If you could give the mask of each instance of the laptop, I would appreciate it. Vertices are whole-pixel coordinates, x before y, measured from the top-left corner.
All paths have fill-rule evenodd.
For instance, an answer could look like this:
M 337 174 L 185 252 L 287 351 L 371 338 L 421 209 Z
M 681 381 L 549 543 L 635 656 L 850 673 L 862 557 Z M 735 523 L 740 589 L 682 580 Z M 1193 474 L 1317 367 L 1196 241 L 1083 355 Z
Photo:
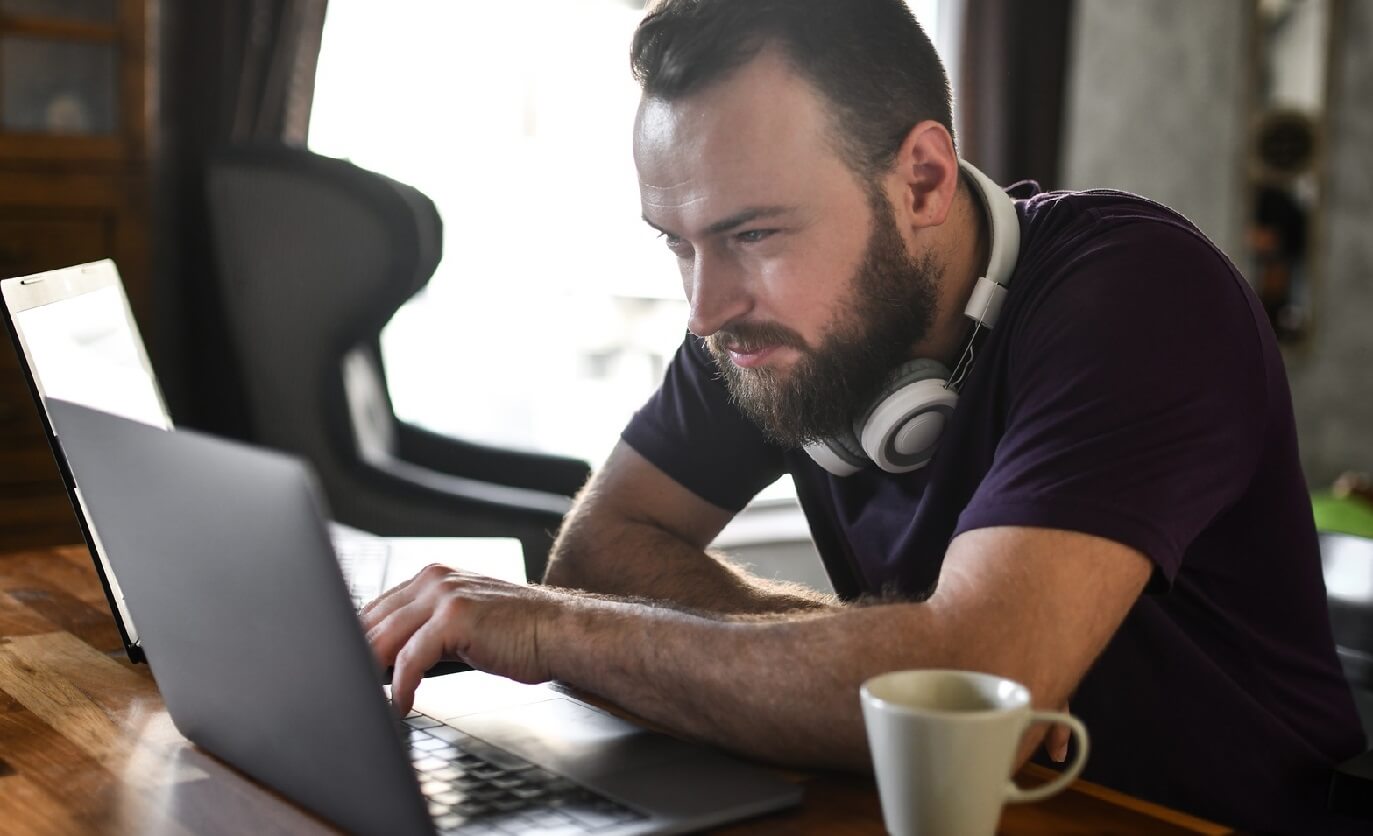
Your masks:
M 131 661 L 143 661 L 138 630 L 125 604 L 122 587 L 104 555 L 100 533 L 86 514 L 81 489 L 65 466 L 60 439 L 53 434 L 46 405 L 49 398 L 61 398 L 167 430 L 173 425 L 114 263 L 103 261 L 0 281 L 8 328 L 48 433 L 48 437 Z M 432 562 L 446 562 L 506 580 L 522 582 L 526 579 L 522 551 L 517 540 L 500 538 L 383 538 L 333 522 L 329 527 L 355 603 L 359 607 Z
M 59 400 L 49 400 L 50 417 L 131 608 L 138 617 L 150 665 L 176 727 L 190 740 L 351 833 L 665 833 L 699 829 L 797 804 L 802 790 L 770 770 L 734 759 L 709 747 L 651 732 L 583 702 L 553 685 L 525 685 L 473 671 L 425 681 L 417 693 L 416 711 L 401 721 L 390 712 L 377 668 L 337 563 L 307 467 L 291 457 L 186 431 L 168 431 Z

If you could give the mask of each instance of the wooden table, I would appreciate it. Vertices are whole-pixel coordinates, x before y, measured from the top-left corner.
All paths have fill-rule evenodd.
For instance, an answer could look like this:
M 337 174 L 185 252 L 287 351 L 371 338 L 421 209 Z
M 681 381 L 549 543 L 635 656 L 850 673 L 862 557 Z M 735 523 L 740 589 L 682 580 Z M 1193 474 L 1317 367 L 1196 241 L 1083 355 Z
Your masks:
M 330 826 L 191 745 L 175 731 L 147 667 L 128 663 L 89 557 L 83 547 L 0 554 L 0 834 L 238 834 L 314 834 L 335 832 Z M 1080 781 L 1058 797 L 1042 803 L 1007 807 L 1000 826 L 1005 834 L 1228 833 L 1226 829 Z M 719 832 L 731 834 L 882 834 L 878 796 L 871 777 L 832 773 L 796 774 L 807 790 L 800 809 L 731 826 Z M 1049 774 L 1030 767 L 1021 779 L 1032 782 Z

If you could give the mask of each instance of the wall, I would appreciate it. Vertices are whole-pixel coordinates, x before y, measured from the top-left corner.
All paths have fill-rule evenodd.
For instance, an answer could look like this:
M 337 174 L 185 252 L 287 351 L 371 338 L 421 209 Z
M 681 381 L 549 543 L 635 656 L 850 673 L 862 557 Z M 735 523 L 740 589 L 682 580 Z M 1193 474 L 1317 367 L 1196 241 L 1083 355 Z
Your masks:
M 1321 283 L 1317 288 L 1314 333 L 1308 345 L 1287 359 L 1307 475 L 1313 486 L 1327 485 L 1340 471 L 1350 469 L 1373 471 L 1373 196 L 1373 4 L 1363 0 L 1345 0 L 1342 20 L 1335 23 L 1336 53 L 1331 137 L 1329 143 L 1328 208 L 1324 238 L 1318 245 L 1325 261 Z
M 1239 157 L 1245 114 L 1246 3 L 1242 0 L 1080 0 L 1070 56 L 1063 171 L 1069 187 L 1111 186 L 1137 192 L 1171 205 L 1186 214 L 1224 250 L 1234 255 L 1241 237 L 1243 206 Z M 1336 61 L 1325 236 L 1317 245 L 1318 257 L 1324 260 L 1323 277 L 1316 291 L 1314 333 L 1309 342 L 1287 356 L 1307 480 L 1314 486 L 1325 486 L 1343 469 L 1373 470 L 1373 235 L 1368 235 L 1373 212 L 1373 2 L 1345 0 L 1343 21 L 1335 22 Z
M 1150 197 L 1183 212 L 1225 252 L 1234 253 L 1241 236 L 1240 167 L 1235 150 L 1240 147 L 1243 116 L 1245 5 L 1239 0 L 1200 2 L 1186 0 L 1079 0 L 1071 38 L 1062 171 L 1067 188 L 1113 187 Z

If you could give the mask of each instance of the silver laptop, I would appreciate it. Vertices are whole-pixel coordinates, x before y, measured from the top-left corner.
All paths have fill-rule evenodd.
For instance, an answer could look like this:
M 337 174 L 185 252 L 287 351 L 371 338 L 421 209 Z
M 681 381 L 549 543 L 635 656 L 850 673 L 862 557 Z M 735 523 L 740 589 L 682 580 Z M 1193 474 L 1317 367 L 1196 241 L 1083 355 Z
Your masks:
M 139 632 L 126 607 L 121 584 L 105 559 L 100 533 L 85 513 L 80 486 L 64 468 L 60 439 L 52 434 L 46 403 L 49 398 L 58 398 L 99 409 L 166 430 L 173 426 L 115 265 L 109 260 L 0 281 L 7 323 L 48 432 L 48 436 L 131 660 L 142 661 Z M 454 543 L 450 538 L 384 538 L 331 522 L 330 531 L 357 607 L 434 561 L 453 561 Z M 525 581 L 522 551 L 516 539 L 486 538 L 462 543 L 467 568 L 507 580 Z
M 168 431 L 54 399 L 48 411 L 110 559 L 143 632 L 145 652 L 177 729 L 197 744 L 336 824 L 355 833 L 649 833 L 693 830 L 794 805 L 801 789 L 771 772 L 706 747 L 650 732 L 547 686 L 528 686 L 472 671 L 422 683 L 414 713 L 400 721 L 389 710 L 378 671 L 337 564 L 307 468 L 294 458 L 184 431 Z

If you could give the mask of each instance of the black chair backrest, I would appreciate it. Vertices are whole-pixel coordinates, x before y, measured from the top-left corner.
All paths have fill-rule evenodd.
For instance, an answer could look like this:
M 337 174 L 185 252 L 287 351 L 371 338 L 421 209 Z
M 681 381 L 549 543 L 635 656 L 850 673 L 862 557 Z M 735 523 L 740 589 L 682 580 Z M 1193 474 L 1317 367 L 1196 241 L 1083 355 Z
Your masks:
M 254 441 L 306 456 L 329 484 L 335 462 L 359 455 L 345 387 L 343 359 L 351 354 L 367 362 L 367 373 L 379 378 L 367 393 L 382 402 L 366 410 L 372 444 L 391 445 L 386 426 L 392 411 L 377 353 L 377 336 L 398 308 L 428 282 L 441 257 L 442 224 L 433 203 L 415 189 L 343 161 L 288 147 L 249 147 L 224 150 L 211 162 L 207 183 L 221 289 L 232 337 L 245 376 Z

